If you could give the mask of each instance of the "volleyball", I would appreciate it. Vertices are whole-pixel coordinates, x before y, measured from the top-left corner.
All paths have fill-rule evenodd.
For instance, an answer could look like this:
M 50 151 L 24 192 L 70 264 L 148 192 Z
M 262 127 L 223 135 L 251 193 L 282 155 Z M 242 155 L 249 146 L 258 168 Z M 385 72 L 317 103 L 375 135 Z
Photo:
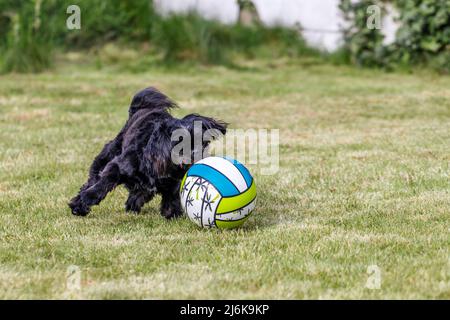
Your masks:
M 247 168 L 242 164 L 236 160 L 226 157 L 221 157 L 211 156 L 203 159 L 192 165 L 183 178 L 180 187 L 180 194 L 181 206 L 188 217 L 195 223 L 201 227 L 226 229 L 239 227 L 246 221 L 255 207 L 256 201 L 256 186 L 253 178 Z

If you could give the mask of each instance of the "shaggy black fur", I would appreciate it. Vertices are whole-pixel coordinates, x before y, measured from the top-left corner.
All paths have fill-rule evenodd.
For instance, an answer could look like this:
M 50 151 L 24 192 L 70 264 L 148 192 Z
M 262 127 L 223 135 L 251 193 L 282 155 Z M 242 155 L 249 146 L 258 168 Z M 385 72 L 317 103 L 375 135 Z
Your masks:
M 202 134 L 208 129 L 216 129 L 225 135 L 226 129 L 226 123 L 195 114 L 188 115 L 181 119 L 176 119 L 170 115 L 168 110 L 178 106 L 166 96 L 154 88 L 147 88 L 134 95 L 129 110 L 129 117 L 125 125 L 113 141 L 107 143 L 91 165 L 87 182 L 82 186 L 79 193 L 70 201 L 69 205 L 74 215 L 84 216 L 88 214 L 92 206 L 98 204 L 118 185 L 122 184 L 130 191 L 125 206 L 126 211 L 139 212 L 145 203 L 150 201 L 156 193 L 162 194 L 161 214 L 168 219 L 182 214 L 179 197 L 179 185 L 182 178 L 189 167 L 188 163 L 192 163 L 197 152 L 204 152 L 208 145 L 208 141 L 202 142 L 202 150 L 193 150 L 190 155 L 190 160 L 174 163 L 171 158 L 171 150 L 177 142 L 171 140 L 172 132 L 176 129 L 187 129 L 192 137 L 191 146 L 194 146 L 194 121 L 200 121 L 202 125 Z

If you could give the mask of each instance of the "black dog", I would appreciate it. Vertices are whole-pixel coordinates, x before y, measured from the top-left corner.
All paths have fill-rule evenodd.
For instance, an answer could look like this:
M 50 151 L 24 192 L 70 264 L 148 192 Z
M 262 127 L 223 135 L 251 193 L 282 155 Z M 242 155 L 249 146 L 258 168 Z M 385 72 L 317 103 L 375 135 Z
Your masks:
M 92 206 L 100 203 L 110 191 L 122 183 L 129 190 L 129 195 L 125 205 L 127 211 L 139 212 L 145 203 L 151 200 L 156 193 L 162 194 L 161 214 L 168 219 L 182 214 L 179 197 L 179 186 L 182 178 L 194 159 L 198 157 L 198 152 L 204 153 L 210 141 L 202 141 L 200 150 L 196 149 L 193 143 L 194 135 L 194 122 L 200 123 L 202 129 L 200 135 L 209 129 L 214 129 L 224 135 L 226 131 L 226 123 L 195 114 L 188 115 L 181 119 L 176 119 L 170 115 L 169 110 L 178 106 L 166 96 L 154 88 L 148 88 L 139 92 L 133 97 L 129 110 L 129 117 L 125 125 L 115 139 L 106 144 L 91 166 L 88 180 L 81 188 L 79 194 L 72 199 L 69 204 L 73 214 L 84 216 L 88 214 Z M 172 161 L 171 151 L 176 142 L 171 139 L 172 132 L 177 129 L 184 129 L 190 133 L 192 150 L 187 162 L 184 154 L 184 161 Z

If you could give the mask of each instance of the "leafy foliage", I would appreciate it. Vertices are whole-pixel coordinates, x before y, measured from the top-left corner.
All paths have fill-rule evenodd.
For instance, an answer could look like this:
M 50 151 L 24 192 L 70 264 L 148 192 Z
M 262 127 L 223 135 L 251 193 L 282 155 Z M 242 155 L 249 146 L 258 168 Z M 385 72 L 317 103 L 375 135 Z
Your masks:
M 444 71 L 450 72 L 450 1 L 444 0 L 397 0 L 396 4 L 400 12 L 399 20 L 400 24 L 394 49 L 392 52 L 395 60 L 405 64 L 412 64 L 424 62 L 428 63 Z
M 365 66 L 383 66 L 388 68 L 421 64 L 426 64 L 445 72 L 450 72 L 450 1 L 444 0 L 397 0 L 392 2 L 399 11 L 398 21 L 400 26 L 397 32 L 395 42 L 387 46 L 383 46 L 383 36 L 379 30 L 367 28 L 367 6 L 377 4 L 382 9 L 387 1 L 378 1 L 364 0 L 357 2 L 349 0 L 341 0 L 340 7 L 345 19 L 349 24 L 345 31 L 345 41 L 347 51 L 354 63 Z
M 371 5 L 376 4 L 381 7 L 381 3 L 370 0 L 364 0 L 357 2 L 350 0 L 341 0 L 340 4 L 340 8 L 343 13 L 344 19 L 350 24 L 344 31 L 345 48 L 348 52 L 353 63 L 360 66 L 379 66 L 384 52 L 382 43 L 383 41 L 383 36 L 379 29 L 367 27 L 367 21 L 368 17 L 367 8 Z

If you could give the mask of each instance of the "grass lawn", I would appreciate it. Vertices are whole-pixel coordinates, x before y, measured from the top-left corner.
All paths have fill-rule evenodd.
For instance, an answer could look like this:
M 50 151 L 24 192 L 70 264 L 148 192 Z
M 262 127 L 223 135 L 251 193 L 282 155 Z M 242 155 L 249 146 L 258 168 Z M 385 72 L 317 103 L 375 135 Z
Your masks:
M 450 78 L 424 73 L 412 75 L 387 73 L 312 63 L 305 61 L 258 62 L 246 69 L 227 69 L 222 67 L 165 69 L 155 66 L 142 74 L 125 68 L 66 65 L 39 75 L 0 75 L 0 298 L 174 298 L 225 299 L 258 298 L 315 299 L 338 298 L 450 298 L 450 167 Z M 125 214 L 126 189 L 119 187 L 85 218 L 72 216 L 66 204 L 85 180 L 90 163 L 103 144 L 114 136 L 126 120 L 129 101 L 136 91 L 148 85 L 156 86 L 179 102 L 182 108 L 174 112 L 179 116 L 194 112 L 219 118 L 231 123 L 231 128 L 280 128 L 280 169 L 276 175 L 264 176 L 253 169 L 258 188 L 258 207 L 243 228 L 229 231 L 201 230 L 186 218 L 166 222 L 158 213 L 159 197 L 146 205 L 141 215 Z M 81 272 L 81 289 L 66 288 L 67 268 L 76 265 Z M 367 271 L 373 264 L 379 268 L 381 288 L 373 290 L 366 288 L 366 282 L 376 276 Z

